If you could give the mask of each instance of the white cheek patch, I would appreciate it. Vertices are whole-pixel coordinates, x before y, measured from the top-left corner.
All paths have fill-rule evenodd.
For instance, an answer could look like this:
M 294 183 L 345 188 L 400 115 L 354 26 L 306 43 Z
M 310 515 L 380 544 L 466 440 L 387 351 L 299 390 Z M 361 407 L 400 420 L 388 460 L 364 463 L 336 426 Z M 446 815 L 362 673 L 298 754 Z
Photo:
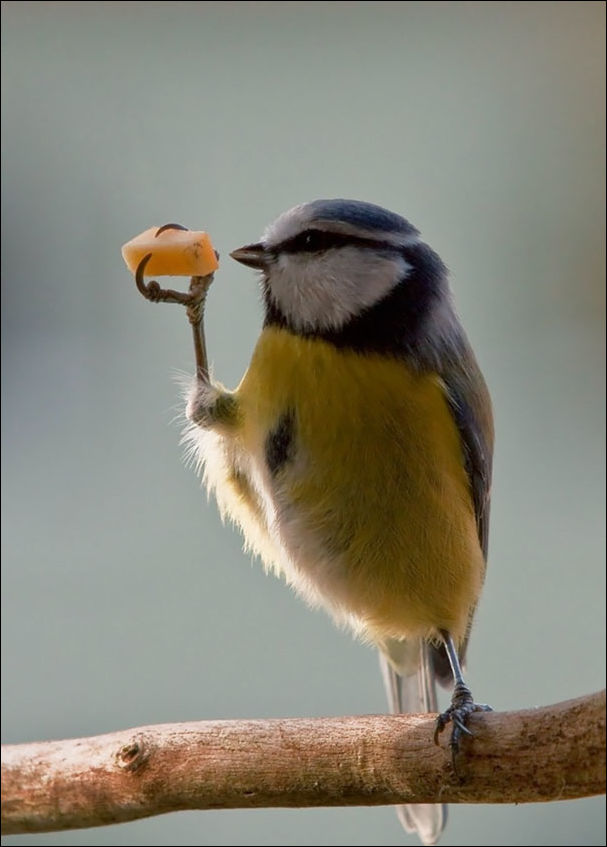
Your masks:
M 297 330 L 326 330 L 339 329 L 350 319 L 383 299 L 410 271 L 411 267 L 401 255 L 387 255 L 355 246 L 346 246 L 319 254 L 282 254 L 272 267 L 269 280 L 271 295 L 279 308 Z

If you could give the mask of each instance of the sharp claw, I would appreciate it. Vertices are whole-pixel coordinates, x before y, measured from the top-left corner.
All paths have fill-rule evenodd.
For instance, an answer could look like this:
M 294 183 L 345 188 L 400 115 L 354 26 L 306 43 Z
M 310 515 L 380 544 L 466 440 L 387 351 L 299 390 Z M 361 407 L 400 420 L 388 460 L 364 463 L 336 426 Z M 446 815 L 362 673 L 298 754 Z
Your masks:
M 451 706 L 444 712 L 437 717 L 434 734 L 434 743 L 438 744 L 439 735 L 444 729 L 448 723 L 452 723 L 452 731 L 449 746 L 451 750 L 454 769 L 457 775 L 455 758 L 459 750 L 460 739 L 464 736 L 473 737 L 473 733 L 466 725 L 469 716 L 475 712 L 482 711 L 492 711 L 491 707 L 484 704 L 475 704 L 469 691 L 465 686 L 461 686 L 461 691 L 456 688 Z
M 155 234 L 156 239 L 162 232 L 173 229 L 174 230 L 189 231 L 187 227 L 176 223 L 169 223 L 160 227 Z
M 138 290 L 146 299 L 152 302 L 163 302 L 174 303 L 189 307 L 199 306 L 206 293 L 209 285 L 209 277 L 193 277 L 190 292 L 186 293 L 170 289 L 163 289 L 156 280 L 150 280 L 147 284 L 144 279 L 145 269 L 153 254 L 148 252 L 140 261 L 135 272 L 135 279 Z M 202 280 L 205 285 L 193 285 L 194 280 Z M 184 229 L 179 225 L 166 225 Z
M 148 253 L 142 258 L 137 267 L 135 274 L 135 279 L 137 287 L 140 292 L 144 297 L 148 298 L 149 294 L 149 289 L 144 280 L 144 270 L 152 256 L 152 253 Z

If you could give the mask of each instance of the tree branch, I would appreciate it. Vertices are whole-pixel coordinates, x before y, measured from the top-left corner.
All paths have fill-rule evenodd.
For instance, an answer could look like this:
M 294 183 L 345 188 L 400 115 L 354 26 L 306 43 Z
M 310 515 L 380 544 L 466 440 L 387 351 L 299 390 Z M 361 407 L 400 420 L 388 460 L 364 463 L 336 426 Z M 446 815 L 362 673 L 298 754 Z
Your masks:
M 433 716 L 406 715 L 308 719 L 216 721 L 151 726 L 84 739 L 3 746 L 2 751 L 2 829 L 3 835 L 101 826 L 179 810 L 232 808 L 338 806 L 441 802 L 456 803 L 517 803 L 568 799 L 605 793 L 605 691 L 548 707 L 517 712 L 474 715 L 469 722 L 475 737 L 464 741 L 457 760 L 458 775 L 453 772 L 447 731 L 439 748 L 432 744 Z

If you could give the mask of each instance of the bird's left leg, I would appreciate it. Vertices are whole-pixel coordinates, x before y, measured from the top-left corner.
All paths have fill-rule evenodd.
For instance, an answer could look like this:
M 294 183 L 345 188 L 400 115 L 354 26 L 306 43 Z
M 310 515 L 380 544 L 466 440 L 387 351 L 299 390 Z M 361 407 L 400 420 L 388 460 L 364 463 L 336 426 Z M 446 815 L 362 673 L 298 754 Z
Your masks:
M 475 712 L 482 711 L 491 711 L 491 706 L 475 703 L 470 689 L 465 682 L 462 672 L 456 648 L 451 634 L 447 631 L 441 630 L 440 633 L 445 645 L 446 652 L 449 660 L 455 684 L 450 707 L 438 716 L 435 729 L 434 740 L 438 745 L 438 737 L 449 722 L 453 724 L 450 746 L 454 756 L 458 752 L 460 738 L 464 735 L 472 736 L 472 732 L 466 726 L 469 716 Z

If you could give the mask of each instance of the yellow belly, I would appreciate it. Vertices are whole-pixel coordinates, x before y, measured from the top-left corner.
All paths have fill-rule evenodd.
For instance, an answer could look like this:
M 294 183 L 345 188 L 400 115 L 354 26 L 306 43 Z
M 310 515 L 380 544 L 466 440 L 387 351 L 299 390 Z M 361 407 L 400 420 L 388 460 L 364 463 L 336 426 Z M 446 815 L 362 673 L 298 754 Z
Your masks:
M 413 373 L 400 361 L 339 350 L 324 342 L 301 338 L 273 327 L 262 332 L 248 370 L 235 394 L 240 408 L 240 422 L 232 434 L 223 434 L 216 446 L 224 452 L 224 467 L 211 482 L 224 509 L 231 513 L 269 566 L 282 573 L 312 602 L 324 604 L 339 618 L 350 621 L 368 639 L 435 637 L 438 629 L 448 629 L 458 641 L 463 638 L 481 587 L 483 567 L 468 479 L 463 464 L 461 444 L 439 377 Z M 274 478 L 270 475 L 263 455 L 267 436 L 287 409 L 295 421 L 295 452 Z

